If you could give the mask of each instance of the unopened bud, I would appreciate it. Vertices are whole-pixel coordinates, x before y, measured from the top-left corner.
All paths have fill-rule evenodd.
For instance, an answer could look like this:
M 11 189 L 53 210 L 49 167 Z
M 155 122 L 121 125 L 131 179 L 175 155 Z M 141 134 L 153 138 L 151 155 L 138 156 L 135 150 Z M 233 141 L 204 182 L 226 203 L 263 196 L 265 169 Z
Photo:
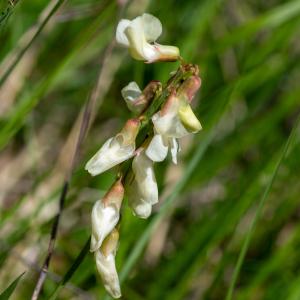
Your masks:
M 194 96 L 200 87 L 201 85 L 201 81 L 200 77 L 194 75 L 185 80 L 178 90 L 177 94 L 179 97 L 183 97 L 189 102 L 191 102 Z
M 120 209 L 124 194 L 124 189 L 122 185 L 119 179 L 106 194 L 103 199 L 96 201 L 93 207 L 91 218 L 92 227 L 92 231 L 90 251 L 95 252 L 101 247 L 104 240 L 112 231 L 118 223 L 120 215 Z
M 160 116 L 163 116 L 170 112 L 171 110 L 175 110 L 179 103 L 179 100 L 176 94 L 175 90 L 171 92 L 166 101 L 159 112 Z
M 122 89 L 121 93 L 129 109 L 133 112 L 139 114 L 142 112 L 149 106 L 156 95 L 162 88 L 162 84 L 158 81 L 151 81 L 145 88 L 142 92 L 136 83 L 137 82 L 130 82 L 127 86 Z
M 124 195 L 124 189 L 121 178 L 114 183 L 114 184 L 110 189 L 104 196 L 102 201 L 105 207 L 109 205 L 115 205 L 119 211 L 121 206 L 121 205 Z
M 202 127 L 199 121 L 195 115 L 189 104 L 185 104 L 187 105 L 182 105 L 179 110 L 178 113 L 180 120 L 187 131 L 190 132 L 195 133 L 202 129 Z
M 140 124 L 140 120 L 136 118 L 134 118 L 128 120 L 125 125 L 120 132 L 116 137 L 117 138 L 122 139 L 123 143 L 123 145 L 129 145 L 135 143 L 135 140 L 137 135 L 139 131 Z
M 115 228 L 114 228 L 109 235 L 105 238 L 100 249 L 104 256 L 108 257 L 107 256 L 112 253 L 115 254 L 115 253 L 117 249 L 119 238 L 119 233 L 117 229 Z
M 119 235 L 118 231 L 114 228 L 104 241 L 100 249 L 98 249 L 95 253 L 96 266 L 101 277 L 105 288 L 110 295 L 114 298 L 121 298 L 121 293 L 119 280 L 115 262 L 115 257 L 118 243 Z

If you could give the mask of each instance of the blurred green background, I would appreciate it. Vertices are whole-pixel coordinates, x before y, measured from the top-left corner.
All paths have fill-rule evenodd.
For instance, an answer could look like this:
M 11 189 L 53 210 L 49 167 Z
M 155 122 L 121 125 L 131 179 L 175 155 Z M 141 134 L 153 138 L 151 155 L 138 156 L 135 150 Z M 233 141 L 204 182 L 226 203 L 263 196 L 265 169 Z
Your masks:
M 96 270 L 93 257 L 89 252 L 77 265 L 73 263 L 90 235 L 90 213 L 93 204 L 113 182 L 116 172 L 112 170 L 93 178 L 82 167 L 107 138 L 115 134 L 131 115 L 122 99 L 120 90 L 133 79 L 143 88 L 152 79 L 167 82 L 170 72 L 177 69 L 178 63 L 145 64 L 133 60 L 124 49 L 114 44 L 115 28 L 120 17 L 131 19 L 145 12 L 155 15 L 163 23 L 163 34 L 158 42 L 178 46 L 185 61 L 199 65 L 202 86 L 193 102 L 194 109 L 203 126 L 202 132 L 182 140 L 178 166 L 172 165 L 169 160 L 155 166 L 160 193 L 160 203 L 154 207 L 154 214 L 149 220 L 142 220 L 133 216 L 126 201 L 122 214 L 119 250 L 117 254 L 117 267 L 121 274 L 123 298 L 133 300 L 225 299 L 234 281 L 233 276 L 246 236 L 251 237 L 234 287 L 233 299 L 300 300 L 300 129 L 296 127 L 286 153 L 284 147 L 300 112 L 300 1 L 216 0 L 112 1 L 80 0 L 58 1 L 0 1 L 0 201 L 1 205 L 0 228 L 0 291 L 4 290 L 18 275 L 26 271 L 10 299 L 30 299 L 40 268 L 46 255 L 52 223 L 58 208 L 58 197 L 73 153 L 78 132 L 79 116 L 96 83 L 99 87 L 92 125 L 80 151 L 80 156 L 73 174 L 48 275 L 40 299 L 48 299 L 56 291 L 56 299 L 108 299 Z M 72 265 L 77 267 L 73 277 L 57 290 L 58 284 Z M 55 12 L 44 26 L 42 22 L 56 4 Z M 283 157 L 277 173 L 276 166 Z M 270 194 L 263 196 L 269 186 Z M 36 38 L 30 42 L 36 32 Z

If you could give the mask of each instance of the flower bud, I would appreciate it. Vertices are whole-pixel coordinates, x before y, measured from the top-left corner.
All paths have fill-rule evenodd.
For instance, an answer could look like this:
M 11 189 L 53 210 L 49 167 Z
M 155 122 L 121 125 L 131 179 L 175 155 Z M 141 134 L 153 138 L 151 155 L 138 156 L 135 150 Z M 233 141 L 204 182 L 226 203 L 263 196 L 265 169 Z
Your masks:
M 108 236 L 104 239 L 103 244 L 102 244 L 100 249 L 104 256 L 106 257 L 113 253 L 114 255 L 116 252 L 119 240 L 119 233 L 117 229 L 115 227 Z
M 138 98 L 142 93 L 139 87 L 136 82 L 131 82 L 121 90 L 121 93 L 130 111 L 132 111 L 136 113 L 138 113 L 143 110 L 143 106 L 141 107 L 136 104 L 136 101 Z
M 164 136 L 168 138 L 180 138 L 185 136 L 189 134 L 189 133 L 182 124 L 180 118 L 179 120 L 178 112 L 182 104 L 175 92 L 171 93 L 166 102 L 160 111 L 152 116 L 152 121 L 154 125 L 155 132 Z
M 123 88 L 121 92 L 124 99 L 129 109 L 133 112 L 139 114 L 143 111 L 144 111 L 146 107 L 148 107 L 154 98 L 157 92 L 161 89 L 162 85 L 159 81 L 151 81 L 145 88 L 142 93 L 136 82 L 130 82 L 127 86 Z
M 139 131 L 140 123 L 139 119 L 132 118 L 134 119 L 129 119 L 125 124 L 125 125 L 120 132 L 116 137 L 117 138 L 119 138 L 119 140 L 122 140 L 124 145 L 135 145 L 135 140 Z
M 134 155 L 135 147 L 135 140 L 139 130 L 140 122 L 138 119 L 129 119 L 126 123 L 123 129 L 115 137 L 108 139 L 100 149 L 88 162 L 84 168 L 93 176 L 97 175 L 129 159 Z
M 121 204 L 124 196 L 124 188 L 120 180 L 118 180 L 105 195 L 103 199 L 99 200 L 94 204 L 91 217 L 92 227 L 92 231 L 90 251 L 93 252 L 97 251 L 101 246 L 104 240 L 107 236 L 113 229 L 119 221 L 120 211 Z
M 194 75 L 185 80 L 178 90 L 177 94 L 179 97 L 183 97 L 185 99 L 189 102 L 191 102 L 194 96 L 198 90 L 201 86 L 201 81 L 200 77 Z
M 95 252 L 95 257 L 97 269 L 100 275 L 103 282 L 105 288 L 110 295 L 114 298 L 120 298 L 121 294 L 120 285 L 115 263 L 115 257 L 118 243 L 119 235 L 118 231 L 114 228 L 110 234 L 106 238 L 103 243 L 102 247 Z
M 199 121 L 193 112 L 189 104 L 185 104 L 187 105 L 182 105 L 179 109 L 179 117 L 183 125 L 188 132 L 195 133 L 201 130 L 202 128 L 202 127 Z

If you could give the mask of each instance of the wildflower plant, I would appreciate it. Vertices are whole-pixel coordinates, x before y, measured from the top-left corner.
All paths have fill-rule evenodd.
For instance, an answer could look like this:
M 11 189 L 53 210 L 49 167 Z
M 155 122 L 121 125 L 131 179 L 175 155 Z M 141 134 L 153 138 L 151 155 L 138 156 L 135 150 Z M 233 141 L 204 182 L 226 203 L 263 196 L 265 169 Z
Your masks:
M 121 20 L 117 26 L 116 37 L 118 43 L 128 48 L 131 55 L 134 59 L 141 60 L 150 63 L 161 61 L 175 61 L 180 60 L 181 64 L 177 71 L 173 73 L 167 83 L 163 85 L 157 81 L 152 81 L 142 90 L 135 82 L 131 82 L 122 89 L 121 93 L 129 109 L 135 114 L 134 118 L 128 120 L 120 132 L 106 141 L 100 149 L 88 162 L 85 168 L 93 176 L 100 174 L 115 166 L 119 166 L 119 171 L 115 182 L 103 198 L 95 203 L 92 212 L 92 233 L 90 251 L 94 253 L 97 268 L 107 291 L 112 297 L 117 298 L 121 297 L 121 290 L 115 264 L 115 257 L 119 238 L 120 212 L 125 194 L 134 215 L 141 218 L 148 218 L 151 214 L 152 208 L 159 200 L 159 194 L 154 169 L 154 163 L 164 161 L 170 151 L 173 163 L 177 164 L 177 155 L 180 150 L 179 139 L 190 134 L 197 133 L 202 128 L 190 105 L 191 101 L 201 85 L 197 66 L 183 63 L 177 47 L 160 45 L 155 42 L 162 32 L 162 25 L 157 18 L 149 14 L 144 14 L 132 20 Z

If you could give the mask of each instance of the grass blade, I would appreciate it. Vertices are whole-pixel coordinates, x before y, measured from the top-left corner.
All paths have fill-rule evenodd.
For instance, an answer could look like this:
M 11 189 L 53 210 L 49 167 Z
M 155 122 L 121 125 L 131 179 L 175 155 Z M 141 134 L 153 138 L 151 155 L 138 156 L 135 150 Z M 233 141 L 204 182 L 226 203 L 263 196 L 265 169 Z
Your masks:
M 0 294 L 0 300 L 5 300 L 9 299 L 12 294 L 16 288 L 19 281 L 24 274 L 25 272 L 21 274 Z
M 84 259 L 86 255 L 89 251 L 90 245 L 90 238 L 89 238 L 80 252 L 71 266 L 64 276 L 61 282 L 56 287 L 54 291 L 50 297 L 49 300 L 55 300 L 61 290 L 65 285 L 72 277 Z
M 19 52 L 17 56 L 13 60 L 10 64 L 6 71 L 0 79 L 0 87 L 3 85 L 11 73 L 18 64 L 26 52 L 28 50 L 47 24 L 49 20 L 55 13 L 65 0 L 57 0 L 55 4 L 54 4 L 52 8 L 42 21 L 41 20 L 35 33 L 32 37 L 24 46 Z
M 226 296 L 226 300 L 231 300 L 233 296 L 233 293 L 238 276 L 245 257 L 247 251 L 250 243 L 251 238 L 255 228 L 257 222 L 261 214 L 264 205 L 268 197 L 277 174 L 280 166 L 284 159 L 289 149 L 291 143 L 295 135 L 298 126 L 299 124 L 300 118 L 299 116 L 284 146 L 281 154 L 275 167 L 269 182 L 266 188 L 260 201 L 254 217 L 252 221 L 241 249 L 237 262 L 228 291 Z

